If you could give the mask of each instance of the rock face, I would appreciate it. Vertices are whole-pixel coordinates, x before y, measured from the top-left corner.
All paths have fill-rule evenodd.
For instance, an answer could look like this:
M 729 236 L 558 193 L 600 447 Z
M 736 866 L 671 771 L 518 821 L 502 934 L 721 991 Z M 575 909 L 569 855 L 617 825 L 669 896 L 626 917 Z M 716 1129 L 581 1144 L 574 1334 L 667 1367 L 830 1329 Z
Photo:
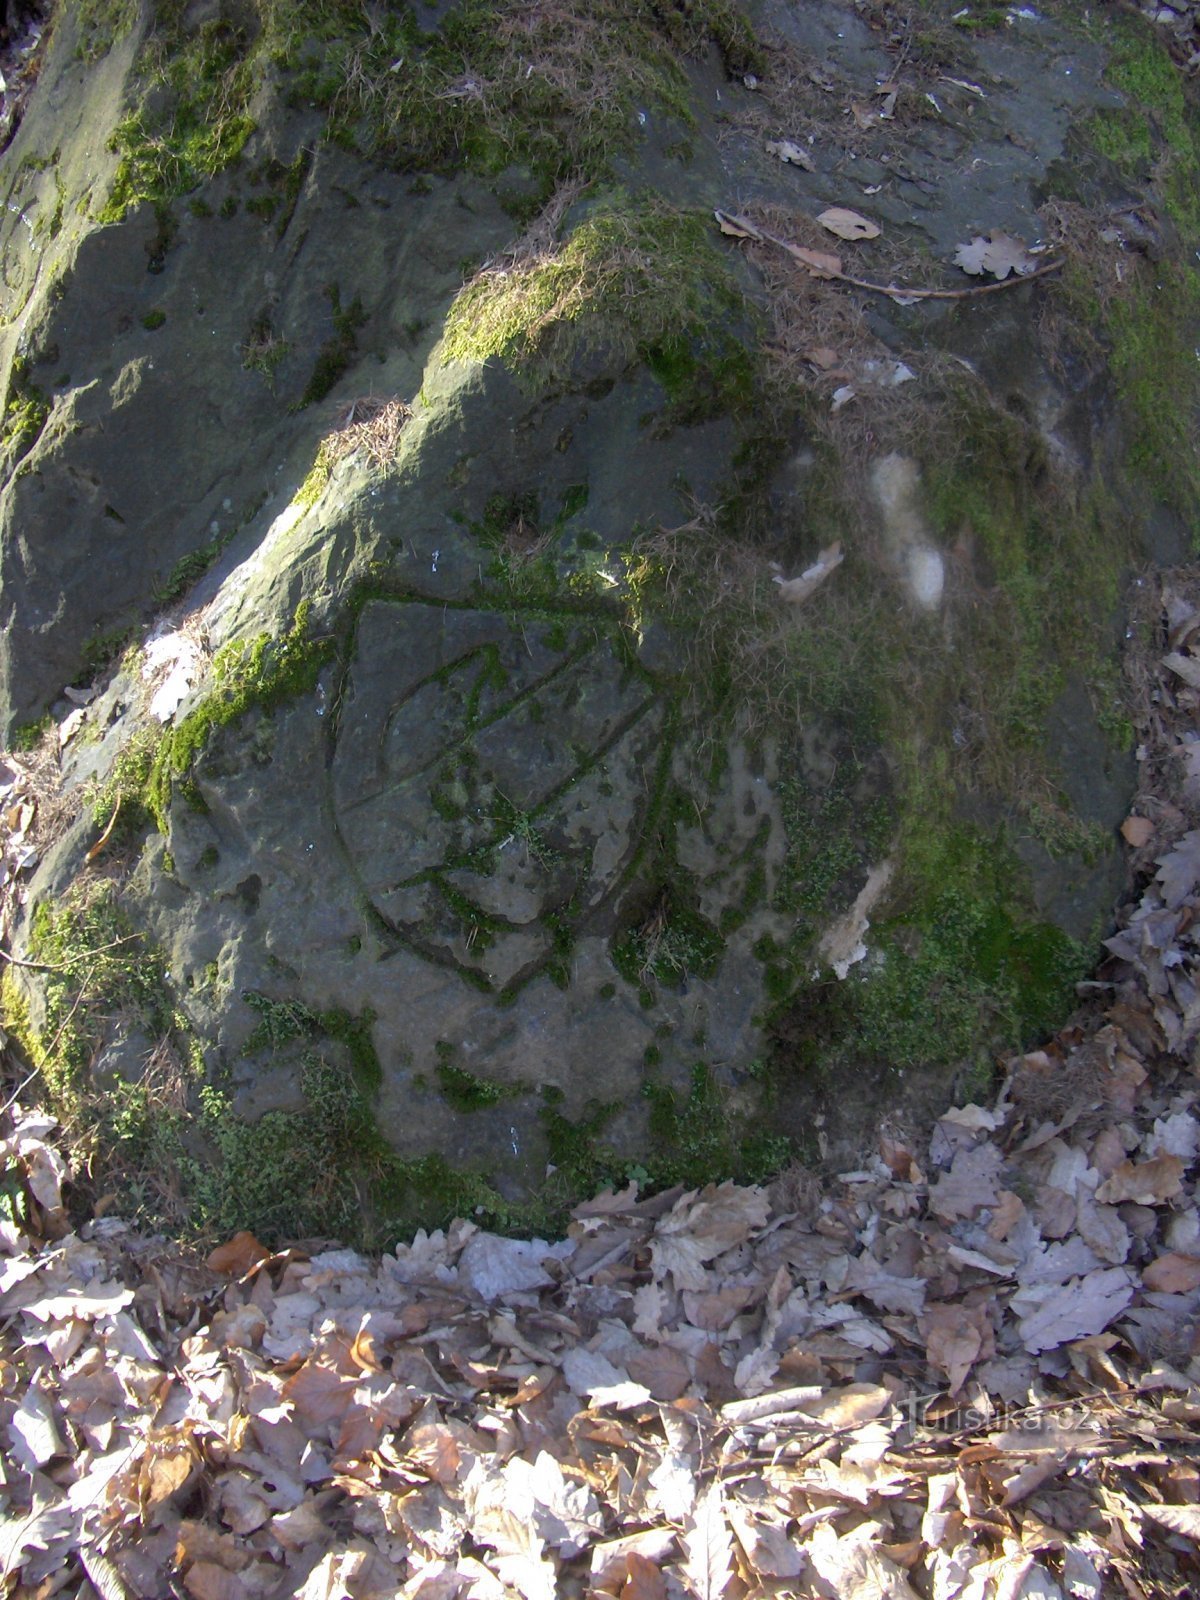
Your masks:
M 8 974 L 6 1014 L 60 1097 L 92 1108 L 117 1168 L 159 1162 L 192 1221 L 271 1228 L 390 1228 L 468 1201 L 517 1224 L 601 1178 L 762 1174 L 789 1154 L 849 1156 L 892 1105 L 920 1112 L 1000 1050 L 1062 1019 L 1121 882 L 1115 832 L 1131 789 L 1116 667 L 1122 577 L 1137 559 L 1176 557 L 1197 503 L 1192 369 L 1197 117 L 1163 37 L 1123 14 L 1081 26 L 1068 5 L 996 15 L 931 3 L 924 25 L 850 0 L 560 9 L 457 4 L 367 23 L 354 8 L 191 6 L 168 18 L 62 0 L 20 129 L 2 159 L 6 407 L 0 523 L 0 716 L 11 734 L 84 683 L 96 696 L 63 734 L 59 835 L 7 894 L 13 935 L 52 975 Z M 111 962 L 95 973 L 100 927 L 161 971 L 156 1000 Z M 981 238 L 1017 262 L 1013 286 L 966 276 L 954 253 Z M 867 217 L 879 237 L 846 242 L 814 220 L 832 205 Z

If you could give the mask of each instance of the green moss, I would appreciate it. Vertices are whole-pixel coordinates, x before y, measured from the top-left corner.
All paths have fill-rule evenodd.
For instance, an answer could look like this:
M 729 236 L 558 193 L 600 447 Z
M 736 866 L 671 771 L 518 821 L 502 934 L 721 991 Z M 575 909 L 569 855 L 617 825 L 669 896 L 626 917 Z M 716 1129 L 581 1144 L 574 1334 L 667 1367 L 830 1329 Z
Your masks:
M 0 451 L 10 472 L 31 449 L 40 436 L 50 413 L 50 400 L 31 378 L 31 364 L 26 358 L 18 357 L 13 360 L 0 431 Z
M 356 1019 L 340 1007 L 315 1012 L 299 1001 L 274 999 L 259 991 L 244 990 L 241 998 L 260 1018 L 243 1046 L 243 1055 L 252 1055 L 260 1051 L 278 1052 L 295 1040 L 333 1040 L 345 1048 L 353 1081 L 365 1096 L 377 1095 L 382 1083 L 382 1070 L 374 1045 L 372 1031 L 375 1015 L 369 1009 Z
M 145 803 L 161 832 L 167 831 L 167 812 L 174 787 L 186 787 L 193 764 L 219 729 L 237 720 L 254 706 L 267 711 L 314 687 L 320 668 L 334 655 L 334 643 L 331 637 L 310 638 L 307 632 L 308 602 L 301 603 L 290 631 L 277 640 L 263 633 L 248 647 L 239 642 L 225 647 L 214 660 L 213 673 L 217 686 L 172 729 L 164 733 L 156 749 L 146 786 Z
M 17 726 L 13 732 L 10 740 L 12 751 L 20 753 L 31 751 L 38 746 L 48 731 L 54 727 L 54 719 L 48 713 L 42 717 L 29 723 Z
M 132 206 L 148 202 L 160 209 L 223 169 L 239 155 L 255 125 L 247 112 L 258 75 L 252 34 L 226 18 L 207 22 L 190 34 L 178 28 L 171 8 L 166 8 L 144 47 L 139 64 L 144 87 L 139 105 L 117 127 L 110 145 L 121 156 L 109 197 L 98 218 L 101 223 L 118 222 Z
M 380 15 L 367 32 L 356 7 L 332 4 L 318 19 L 304 6 L 278 54 L 300 62 L 297 86 L 305 101 L 327 108 L 331 137 L 378 159 L 409 169 L 475 170 L 490 173 L 524 169 L 530 180 L 509 198 L 523 204 L 569 174 L 601 175 L 636 142 L 639 109 L 690 124 L 687 80 L 677 56 L 700 52 L 713 39 L 735 72 L 761 60 L 749 26 L 729 0 L 571 0 L 530 12 L 512 1 L 460 0 L 434 33 L 422 33 L 408 8 Z M 304 26 L 311 30 L 310 41 L 301 42 Z
M 1105 79 L 1126 98 L 1127 106 L 1095 113 L 1086 127 L 1093 146 L 1128 175 L 1146 176 L 1152 173 L 1168 214 L 1179 228 L 1193 238 L 1200 230 L 1200 112 L 1186 89 L 1184 77 L 1171 58 L 1160 29 L 1144 19 L 1118 15 L 1107 20 L 1106 37 L 1110 53 Z
M 330 303 L 334 331 L 319 349 L 307 384 L 297 409 L 319 401 L 329 393 L 348 368 L 357 347 L 356 333 L 366 320 L 361 300 L 357 295 L 348 307 L 342 307 L 339 285 L 332 283 L 327 285 L 324 292 Z
M 89 61 L 98 59 L 131 30 L 137 20 L 139 8 L 138 0 L 75 0 L 74 8 L 76 16 L 79 43 L 78 50 L 81 58 Z
M 166 313 L 156 308 L 146 313 L 141 319 L 143 328 L 149 331 L 154 331 L 163 326 L 166 320 Z
M 498 1104 L 504 1100 L 526 1092 L 526 1086 L 503 1084 L 481 1077 L 450 1061 L 444 1059 L 434 1068 L 441 1095 L 454 1110 L 464 1113 L 476 1111 Z
M 718 1176 L 729 1176 L 737 1169 L 737 1138 L 724 1097 L 710 1068 L 704 1063 L 694 1065 L 686 1096 L 662 1084 L 647 1084 L 643 1092 L 650 1103 L 650 1132 L 656 1154 L 655 1179 L 682 1183 L 690 1187 L 704 1183 Z
M 1192 418 L 1200 393 L 1200 367 L 1195 358 L 1192 333 L 1200 322 L 1200 272 L 1190 263 L 1163 262 L 1151 268 L 1144 265 L 1130 275 L 1125 292 L 1109 301 L 1105 325 L 1112 344 L 1110 365 L 1132 429 L 1127 453 L 1130 471 L 1151 486 L 1158 497 L 1191 518 L 1200 506 L 1200 464 Z
M 75 887 L 54 904 L 42 901 L 35 906 L 30 926 L 29 953 L 32 960 L 44 967 L 44 1018 L 39 1036 L 34 1039 L 25 1013 L 24 1041 L 60 1115 L 81 1110 L 90 1092 L 89 1073 L 97 1051 L 118 1018 L 156 1038 L 172 1029 L 172 1017 L 162 956 L 131 923 L 111 881 L 89 881 Z
M 654 201 L 633 202 L 616 192 L 595 205 L 556 249 L 515 266 L 503 275 L 484 273 L 468 284 L 455 301 L 448 316 L 442 352 L 446 360 L 501 360 L 528 384 L 539 388 L 565 379 L 579 353 L 600 349 L 622 361 L 651 360 L 676 404 L 691 417 L 745 398 L 751 367 L 741 336 L 752 314 L 712 240 L 707 218 Z

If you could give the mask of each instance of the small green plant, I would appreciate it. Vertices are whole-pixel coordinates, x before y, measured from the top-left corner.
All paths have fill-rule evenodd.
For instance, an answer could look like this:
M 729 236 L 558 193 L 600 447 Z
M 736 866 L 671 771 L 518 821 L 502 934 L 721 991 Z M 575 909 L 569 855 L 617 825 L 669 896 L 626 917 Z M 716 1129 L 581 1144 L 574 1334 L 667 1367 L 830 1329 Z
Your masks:
M 677 987 L 690 975 L 711 976 L 725 945 L 720 934 L 707 920 L 685 903 L 677 890 L 662 885 L 649 898 L 648 907 L 614 940 L 611 953 L 614 965 L 627 981 L 644 986 L 655 984 Z
M 277 369 L 290 352 L 291 346 L 287 340 L 275 334 L 268 322 L 262 321 L 256 323 L 242 348 L 242 364 L 245 369 L 258 372 L 273 388 Z

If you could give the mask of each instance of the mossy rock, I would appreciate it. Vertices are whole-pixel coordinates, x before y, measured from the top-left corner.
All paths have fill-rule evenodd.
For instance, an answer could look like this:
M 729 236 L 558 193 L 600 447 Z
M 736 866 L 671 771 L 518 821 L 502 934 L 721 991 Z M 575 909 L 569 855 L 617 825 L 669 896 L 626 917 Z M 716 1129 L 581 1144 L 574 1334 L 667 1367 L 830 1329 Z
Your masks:
M 90 901 L 83 830 L 34 881 L 22 949 L 70 951 L 64 979 L 6 984 L 7 1022 L 64 1101 L 135 1162 L 161 1164 L 201 1228 L 352 1233 L 374 1243 L 462 1208 L 504 1227 L 549 1227 L 589 1184 L 763 1175 L 822 1126 L 830 1159 L 847 1157 L 889 1107 L 928 1108 L 1066 1014 L 1120 884 L 1116 829 L 1130 782 L 1117 672 L 1123 575 L 1150 539 L 1195 517 L 1194 271 L 1184 239 L 1195 138 L 1192 93 L 1139 23 L 1069 16 L 964 30 L 948 3 L 926 6 L 912 94 L 889 122 L 848 133 L 879 241 L 845 245 L 846 272 L 869 281 L 954 281 L 953 250 L 986 225 L 1062 251 L 1062 273 L 969 299 L 907 307 L 801 274 L 793 259 L 718 232 L 711 212 L 754 206 L 764 228 L 813 249 L 816 212 L 848 197 L 826 128 L 805 171 L 764 148 L 828 102 L 802 63 L 817 55 L 845 94 L 889 60 L 882 38 L 840 4 L 603 4 L 513 55 L 511 6 L 443 7 L 424 33 L 398 11 L 369 35 L 359 6 L 248 7 L 193 28 L 170 7 L 149 34 L 128 6 L 89 7 L 114 47 L 89 63 L 65 23 L 8 153 L 5 482 L 0 497 L 4 723 L 35 723 L 64 686 L 133 639 L 63 760 L 111 835 L 103 900 Z M 160 723 L 138 625 L 163 607 L 198 652 L 189 695 Z M 144 963 L 113 961 L 73 1015 L 101 929 L 55 921 L 69 866 L 81 876 L 74 907 L 118 919 Z M 134 1059 L 156 1029 L 180 1064 L 167 1116 Z M 1159 198 L 1169 225 L 1105 240 L 1102 216 Z M 73 95 L 113 147 L 86 172 L 82 124 L 50 132 Z M 829 576 L 801 606 L 775 583 L 817 566 Z M 576 72 L 613 93 L 575 103 L 549 69 Z M 915 379 L 891 389 L 877 381 L 902 358 Z M 48 216 L 35 250 L 23 205 Z M 1069 193 L 1063 157 L 1089 152 Z

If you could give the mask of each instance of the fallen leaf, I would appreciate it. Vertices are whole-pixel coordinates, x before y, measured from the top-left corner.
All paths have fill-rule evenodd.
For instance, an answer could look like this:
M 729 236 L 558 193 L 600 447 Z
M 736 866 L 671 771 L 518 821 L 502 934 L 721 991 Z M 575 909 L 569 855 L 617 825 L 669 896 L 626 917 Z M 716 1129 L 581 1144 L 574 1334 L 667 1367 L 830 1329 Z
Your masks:
M 1200 688 L 1200 660 L 1190 655 L 1186 656 L 1178 652 L 1171 652 L 1162 658 L 1162 664 L 1192 688 Z
M 726 1514 L 749 1563 L 756 1575 L 774 1578 L 794 1578 L 801 1572 L 803 1564 L 801 1552 L 787 1535 L 781 1523 L 768 1520 L 734 1498 L 726 1503 Z
M 1156 860 L 1160 869 L 1156 876 L 1162 887 L 1164 901 L 1169 910 L 1177 910 L 1192 893 L 1200 879 L 1200 829 L 1194 829 L 1185 834 L 1171 851 Z
M 815 171 L 813 160 L 803 148 L 788 140 L 768 141 L 765 147 L 768 153 L 775 156 L 782 162 L 796 165 L 809 172 Z
M 206 1265 L 213 1271 L 239 1278 L 243 1277 L 254 1267 L 269 1256 L 270 1251 L 257 1240 L 253 1233 L 244 1230 L 237 1233 L 225 1244 L 214 1249 L 206 1259 Z
M 714 1482 L 697 1503 L 690 1528 L 682 1537 L 687 1556 L 680 1573 L 697 1600 L 718 1600 L 730 1584 L 733 1575 L 731 1562 L 732 1546 L 724 1511 L 722 1491 L 720 1482 Z
M 1013 273 L 1024 275 L 1035 270 L 1037 262 L 1022 242 L 1002 232 L 981 236 L 977 235 L 969 243 L 958 246 L 954 260 L 964 271 L 972 275 L 989 274 L 1001 281 Z
M 879 1524 L 865 1523 L 841 1537 L 828 1522 L 823 1522 L 815 1528 L 806 1552 L 817 1573 L 841 1600 L 917 1600 L 917 1595 L 901 1568 L 881 1551 L 878 1540 Z
M 20 1404 L 13 1413 L 9 1428 L 14 1440 L 17 1456 L 28 1469 L 43 1467 L 52 1459 L 67 1452 L 57 1424 L 54 1405 L 47 1395 L 31 1384 Z
M 841 258 L 835 255 L 809 249 L 788 243 L 785 247 L 788 253 L 814 276 L 825 279 L 839 278 L 844 270 Z
M 1147 818 L 1131 814 L 1123 823 L 1120 830 L 1127 843 L 1133 848 L 1142 848 L 1153 836 L 1155 831 L 1153 823 Z
M 1037 1354 L 1071 1341 L 1100 1332 L 1129 1304 L 1134 1292 L 1134 1280 L 1124 1268 L 1114 1267 L 1096 1271 L 1066 1284 L 1018 1290 L 1011 1303 L 1012 1309 L 1020 1318 L 1020 1333 L 1030 1353 Z
M 828 231 L 841 238 L 851 241 L 874 239 L 880 235 L 879 226 L 857 212 L 841 207 L 831 207 L 819 214 L 815 220 Z
M 1144 1287 L 1153 1292 L 1172 1294 L 1188 1294 L 1200 1287 L 1200 1257 L 1187 1255 L 1177 1252 L 1170 1252 L 1159 1256 L 1143 1270 L 1142 1279 Z
M 929 1198 L 930 1209 L 935 1215 L 949 1222 L 972 1217 L 979 1211 L 995 1204 L 998 1197 L 998 1178 L 1001 1162 L 999 1151 L 989 1142 L 975 1147 L 957 1151 L 949 1171 L 931 1188 Z
M 698 1197 L 695 1191 L 682 1195 L 659 1223 L 650 1244 L 655 1279 L 670 1271 L 679 1289 L 702 1290 L 709 1286 L 704 1264 L 725 1251 L 744 1242 L 753 1231 L 764 1224 L 770 1212 L 770 1203 L 763 1189 L 739 1187 L 728 1180 L 718 1186 L 709 1184 Z
M 761 232 L 746 218 L 725 213 L 715 209 L 714 216 L 722 233 L 731 237 L 759 241 L 762 237 Z
M 626 1577 L 620 1592 L 620 1600 L 667 1600 L 667 1590 L 665 1578 L 656 1564 L 646 1556 L 630 1551 L 626 1558 Z
M 655 1348 L 637 1352 L 627 1358 L 627 1369 L 631 1380 L 647 1389 L 656 1401 L 670 1402 L 680 1397 L 687 1389 L 691 1381 L 691 1373 L 686 1359 L 675 1349 L 666 1344 Z
M 931 1364 L 946 1373 L 951 1396 L 957 1393 L 974 1363 L 983 1352 L 985 1334 L 978 1315 L 962 1304 L 941 1303 L 927 1307 L 918 1324 L 920 1332 L 926 1341 L 927 1358 Z
M 1140 1508 L 1144 1516 L 1175 1533 L 1184 1535 L 1200 1543 L 1200 1505 L 1157 1505 L 1147 1504 Z
M 1178 1195 L 1181 1189 L 1184 1163 L 1178 1156 L 1161 1155 L 1138 1164 L 1126 1159 L 1096 1191 L 1096 1200 L 1109 1204 L 1118 1204 L 1128 1201 L 1150 1206 L 1164 1204 Z

